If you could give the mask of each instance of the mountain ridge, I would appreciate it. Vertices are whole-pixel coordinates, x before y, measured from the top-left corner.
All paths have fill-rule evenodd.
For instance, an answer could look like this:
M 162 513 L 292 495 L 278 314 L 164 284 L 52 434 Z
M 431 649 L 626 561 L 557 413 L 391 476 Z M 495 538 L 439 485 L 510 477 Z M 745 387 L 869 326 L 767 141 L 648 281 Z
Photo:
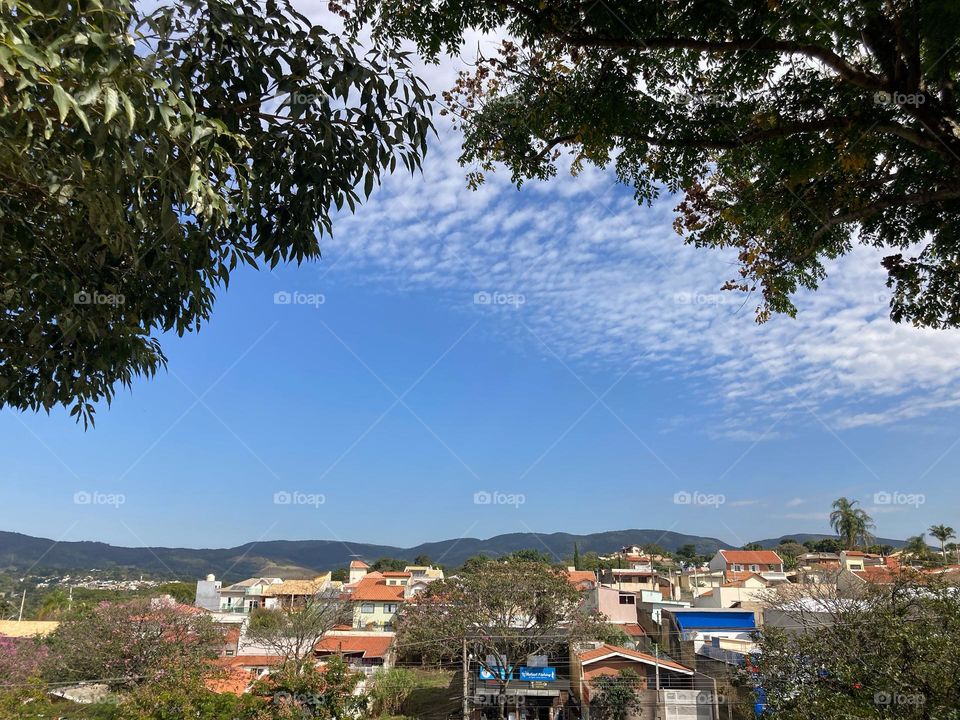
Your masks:
M 702 555 L 735 547 L 716 538 L 652 529 L 625 529 L 586 534 L 556 533 L 509 533 L 486 538 L 459 538 L 428 542 L 409 547 L 331 540 L 272 540 L 246 543 L 230 548 L 127 547 L 94 541 L 58 541 L 0 530 L 0 568 L 15 571 L 46 570 L 135 569 L 170 577 L 202 577 L 211 572 L 222 578 L 237 579 L 257 574 L 266 566 L 290 566 L 319 571 L 342 567 L 355 558 L 371 562 L 385 556 L 410 561 L 419 555 L 427 555 L 435 562 L 457 567 L 471 556 L 482 554 L 494 557 L 525 549 L 539 550 L 558 559 L 569 557 L 575 541 L 581 553 L 610 553 L 624 546 L 658 544 L 671 552 L 691 542 Z M 781 539 L 820 539 L 829 535 L 799 533 L 758 541 L 766 547 L 774 547 Z M 876 539 L 879 544 L 903 545 L 903 541 Z

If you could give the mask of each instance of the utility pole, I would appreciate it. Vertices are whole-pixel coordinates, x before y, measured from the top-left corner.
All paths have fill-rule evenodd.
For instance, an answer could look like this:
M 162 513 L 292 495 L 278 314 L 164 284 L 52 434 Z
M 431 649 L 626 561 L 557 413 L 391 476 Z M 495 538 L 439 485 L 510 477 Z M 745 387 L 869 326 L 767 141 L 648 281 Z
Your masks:
M 22 621 L 22 617 L 24 608 L 25 601 L 26 589 L 24 589 L 22 596 L 21 604 L 19 614 L 18 621 Z
M 470 716 L 469 681 L 469 659 L 466 636 L 464 636 L 462 648 L 463 698 L 463 720 L 469 720 Z

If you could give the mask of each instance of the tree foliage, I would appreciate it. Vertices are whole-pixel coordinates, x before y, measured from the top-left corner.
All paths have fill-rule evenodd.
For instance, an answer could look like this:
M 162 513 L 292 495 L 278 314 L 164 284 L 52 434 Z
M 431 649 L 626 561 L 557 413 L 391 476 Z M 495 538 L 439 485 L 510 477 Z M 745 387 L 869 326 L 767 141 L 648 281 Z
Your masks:
M 214 626 L 209 616 L 175 604 L 137 600 L 126 603 L 104 603 L 90 610 L 77 613 L 64 620 L 46 641 L 49 651 L 43 665 L 43 677 L 50 682 L 79 682 L 95 680 L 105 682 L 113 689 L 129 689 L 165 678 L 176 678 L 177 682 L 194 681 L 208 670 L 207 662 L 215 658 L 223 644 L 222 632 Z
M 333 213 L 346 205 L 352 210 L 399 161 L 411 171 L 419 166 L 429 130 L 429 99 L 423 84 L 408 71 L 407 55 L 383 43 L 365 52 L 336 33 L 311 23 L 286 0 L 178 0 L 146 12 L 128 0 L 0 0 L 0 205 L 0 403 L 22 409 L 50 409 L 60 403 L 88 422 L 99 399 L 111 400 L 117 384 L 129 386 L 136 375 L 153 375 L 166 361 L 156 334 L 196 330 L 210 315 L 217 288 L 225 286 L 236 267 L 319 257 L 319 234 L 331 231 Z
M 580 593 L 568 579 L 565 572 L 537 560 L 512 557 L 498 560 L 481 560 L 466 567 L 454 577 L 434 582 L 418 595 L 416 603 L 404 603 L 397 614 L 397 645 L 422 658 L 441 661 L 459 657 L 465 640 L 475 662 L 498 679 L 503 695 L 509 685 L 511 674 L 532 654 L 549 654 L 568 643 L 596 635 L 601 629 L 598 617 L 584 610 Z
M 640 676 L 633 670 L 629 668 L 624 668 L 616 675 L 602 674 L 591 681 L 592 689 L 590 701 L 590 714 L 600 720 L 628 720 L 640 706 L 638 690 L 641 680 Z
M 891 718 L 906 720 L 925 718 L 954 719 L 960 717 L 960 664 L 955 649 L 960 639 L 960 597 L 955 588 L 939 582 L 904 576 L 891 586 L 868 586 L 860 596 L 849 598 L 819 598 L 819 612 L 788 603 L 783 607 L 791 627 L 782 629 L 767 625 L 759 637 L 759 650 L 752 658 L 756 672 L 747 672 L 749 682 L 764 690 L 769 714 L 779 720 L 799 720 L 814 717 L 824 720 L 839 720 L 854 717 Z
M 252 614 L 246 634 L 245 643 L 267 647 L 271 653 L 281 656 L 297 665 L 312 663 L 315 645 L 324 634 L 341 624 L 352 624 L 352 611 L 350 603 L 332 594 L 322 594 L 310 598 L 305 602 L 292 608 L 272 609 L 259 609 Z
M 873 519 L 861 508 L 856 507 L 858 501 L 842 497 L 833 502 L 829 520 L 843 545 L 843 549 L 851 550 L 859 545 L 865 547 L 869 545 L 872 537 L 871 532 L 874 527 Z
M 295 663 L 287 663 L 272 671 L 254 684 L 250 692 L 252 699 L 242 716 L 243 720 L 344 720 L 357 717 L 367 704 L 367 696 L 353 693 L 363 676 L 350 668 L 342 658 L 333 657 L 321 668 L 310 662 L 299 666 Z
M 674 227 L 693 245 L 739 250 L 740 271 L 724 287 L 762 293 L 756 319 L 764 322 L 772 312 L 796 313 L 792 298 L 799 288 L 816 288 L 825 277 L 826 263 L 860 243 L 884 248 L 893 319 L 932 327 L 960 326 L 960 243 L 960 112 L 955 88 L 960 70 L 960 4 L 943 0 L 925 2 L 848 0 L 793 3 L 618 0 L 607 2 L 512 0 L 357 0 L 359 22 L 371 20 L 380 35 L 412 38 L 430 59 L 444 50 L 458 51 L 468 31 L 506 32 L 509 37 L 491 56 L 478 55 L 474 72 L 465 73 L 445 96 L 446 108 L 465 135 L 461 161 L 475 168 L 469 177 L 475 185 L 500 162 L 508 167 L 515 182 L 554 177 L 563 148 L 573 155 L 573 172 L 587 163 L 613 167 L 641 203 L 650 203 L 664 189 L 683 194 Z

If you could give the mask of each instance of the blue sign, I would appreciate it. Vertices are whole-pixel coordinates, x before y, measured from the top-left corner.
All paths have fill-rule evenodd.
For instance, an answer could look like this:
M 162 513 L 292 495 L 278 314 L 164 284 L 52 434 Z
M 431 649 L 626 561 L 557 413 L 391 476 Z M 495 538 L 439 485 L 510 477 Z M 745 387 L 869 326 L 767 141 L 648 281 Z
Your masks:
M 556 668 L 552 667 L 519 667 L 519 677 L 521 681 L 556 681 Z
M 479 676 L 481 680 L 495 680 L 493 679 L 503 680 L 505 673 L 504 668 L 498 666 L 495 669 L 497 674 L 496 678 L 490 671 L 483 667 L 480 668 Z M 513 672 L 511 673 L 509 680 L 514 680 Z

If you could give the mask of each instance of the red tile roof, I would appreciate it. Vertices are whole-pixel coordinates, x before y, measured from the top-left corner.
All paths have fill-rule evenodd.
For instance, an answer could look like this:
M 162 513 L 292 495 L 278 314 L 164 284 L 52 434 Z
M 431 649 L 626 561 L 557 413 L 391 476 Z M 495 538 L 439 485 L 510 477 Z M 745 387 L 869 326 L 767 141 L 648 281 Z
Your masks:
M 352 592 L 344 597 L 348 599 L 362 601 L 403 601 L 405 589 L 403 585 L 387 585 L 385 580 L 380 577 L 372 577 L 368 576 L 358 582 Z
M 640 625 L 635 623 L 623 623 L 616 626 L 623 630 L 628 636 L 636 638 L 637 637 L 645 637 L 646 633 Z
M 227 693 L 235 695 L 242 695 L 246 690 L 252 681 L 256 679 L 253 673 L 238 667 L 229 667 L 217 676 L 209 677 L 204 680 L 204 684 L 207 689 L 217 694 Z
M 364 562 L 359 560 L 354 560 L 350 562 L 350 568 L 354 569 L 358 569 L 369 568 L 370 566 Z
M 326 636 L 319 641 L 315 648 L 317 652 L 326 653 L 361 654 L 365 658 L 383 658 L 389 650 L 394 637 L 345 636 Z
M 596 584 L 597 581 L 595 572 L 587 570 L 566 570 L 565 573 L 569 581 L 576 586 L 579 587 L 584 583 Z
M 662 658 L 658 659 L 652 655 L 622 647 L 605 644 L 598 648 L 578 653 L 581 664 L 588 664 L 613 655 L 617 655 L 648 664 L 656 665 L 692 675 L 692 670 L 678 663 Z
M 276 655 L 237 655 L 237 656 L 217 658 L 217 663 L 227 667 L 257 667 L 266 666 L 268 667 L 282 664 L 284 661 L 284 657 Z
M 721 555 L 727 563 L 731 563 L 747 565 L 752 564 L 771 564 L 778 565 L 782 564 L 782 560 L 776 552 L 768 550 L 751 551 L 737 550 L 720 550 Z
M 888 584 L 893 582 L 897 574 L 895 570 L 885 566 L 867 566 L 862 570 L 851 571 L 856 575 L 869 582 L 883 584 Z

